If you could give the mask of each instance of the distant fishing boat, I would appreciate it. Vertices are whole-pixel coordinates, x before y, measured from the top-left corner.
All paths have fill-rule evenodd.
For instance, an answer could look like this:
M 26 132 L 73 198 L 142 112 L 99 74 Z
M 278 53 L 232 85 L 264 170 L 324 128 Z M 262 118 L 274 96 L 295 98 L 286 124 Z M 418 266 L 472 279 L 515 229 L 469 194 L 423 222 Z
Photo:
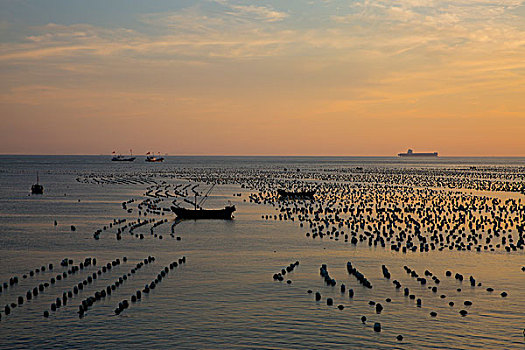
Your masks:
M 299 191 L 295 192 L 287 191 L 280 189 L 277 192 L 280 198 L 295 199 L 312 199 L 316 192 L 315 190 L 309 191 Z
M 151 155 L 150 156 L 150 152 L 147 152 L 146 154 L 147 156 L 145 160 L 147 162 L 163 162 L 164 160 L 164 158 L 160 156 L 160 152 L 159 151 L 159 156 Z
M 42 185 L 40 184 L 39 183 L 39 176 L 37 171 L 37 183 L 32 185 L 31 189 L 31 193 L 34 194 L 43 194 L 44 189 Z
M 147 162 L 163 162 L 164 158 L 163 157 L 149 156 L 144 160 Z
M 413 152 L 413 150 L 412 149 L 408 149 L 407 153 L 399 153 L 398 156 L 401 157 L 438 157 L 438 152 L 424 153 L 419 153 Z
M 114 155 L 112 159 L 112 161 L 122 161 L 131 162 L 135 160 L 136 158 L 137 157 L 133 157 L 131 148 L 130 151 L 130 157 L 126 157 L 119 154 L 120 155 L 115 155 L 115 151 L 112 152 Z

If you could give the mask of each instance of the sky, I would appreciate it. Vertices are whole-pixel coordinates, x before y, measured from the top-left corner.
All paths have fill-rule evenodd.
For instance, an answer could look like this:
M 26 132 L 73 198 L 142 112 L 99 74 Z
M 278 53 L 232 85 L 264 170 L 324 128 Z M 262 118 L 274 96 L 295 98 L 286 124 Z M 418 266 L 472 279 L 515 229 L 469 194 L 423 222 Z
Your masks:
M 159 152 L 172 155 L 394 155 L 409 148 L 419 151 L 436 151 L 445 156 L 525 156 L 525 1 L 517 0 L 312 0 L 241 1 L 237 0 L 147 0 L 0 0 L 0 154 L 94 154 Z

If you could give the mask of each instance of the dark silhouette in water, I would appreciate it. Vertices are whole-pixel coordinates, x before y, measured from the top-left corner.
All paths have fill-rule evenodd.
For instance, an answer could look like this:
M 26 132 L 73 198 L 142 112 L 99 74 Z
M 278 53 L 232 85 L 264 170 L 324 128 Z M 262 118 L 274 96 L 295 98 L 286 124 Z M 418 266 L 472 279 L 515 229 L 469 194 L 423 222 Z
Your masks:
M 160 152 L 159 151 L 159 156 L 155 156 L 153 153 L 151 156 L 149 151 L 145 160 L 147 162 L 163 162 L 164 160 L 164 158 L 160 156 Z
M 237 210 L 234 204 L 231 206 L 227 206 L 223 209 L 210 210 L 200 209 L 194 209 L 178 208 L 173 206 L 171 207 L 172 211 L 176 214 L 178 219 L 190 219 L 194 220 L 201 219 L 218 219 L 231 220 L 233 212 Z
M 401 157 L 438 157 L 438 152 L 427 153 L 423 153 L 413 152 L 413 150 L 412 149 L 408 149 L 407 153 L 399 153 L 398 156 Z
M 119 154 L 120 155 L 114 155 L 112 159 L 112 161 L 122 161 L 131 162 L 135 160 L 136 158 L 132 156 L 132 151 L 130 148 L 130 157 L 126 157 Z M 112 153 L 115 154 L 114 150 Z
M 31 193 L 34 194 L 43 194 L 44 189 L 42 185 L 40 183 L 39 185 L 39 180 L 38 171 L 37 173 L 37 183 L 33 185 L 32 185 L 31 189 Z

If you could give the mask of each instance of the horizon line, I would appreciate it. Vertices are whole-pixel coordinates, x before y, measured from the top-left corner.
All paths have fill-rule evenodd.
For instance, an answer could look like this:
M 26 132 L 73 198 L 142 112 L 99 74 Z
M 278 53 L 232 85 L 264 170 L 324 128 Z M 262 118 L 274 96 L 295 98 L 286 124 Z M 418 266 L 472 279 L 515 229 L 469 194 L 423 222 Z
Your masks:
M 277 154 L 279 155 L 271 154 L 267 155 L 261 154 L 175 154 L 177 155 L 169 154 L 161 154 L 161 156 L 174 157 L 384 157 L 401 158 L 397 154 L 393 155 L 328 155 L 292 155 L 294 154 L 287 155 Z M 110 157 L 114 154 L 67 154 L 45 153 L 40 154 L 36 153 L 32 154 L 22 153 L 0 153 L 0 156 L 105 156 Z M 489 157 L 500 158 L 525 158 L 525 155 L 443 155 L 439 155 L 437 158 L 460 158 L 464 157 L 479 158 Z M 134 157 L 146 157 L 146 154 L 135 154 Z M 430 156 L 429 159 L 437 159 Z M 417 157 L 414 159 L 423 159 Z M 411 160 L 415 158 L 407 158 Z

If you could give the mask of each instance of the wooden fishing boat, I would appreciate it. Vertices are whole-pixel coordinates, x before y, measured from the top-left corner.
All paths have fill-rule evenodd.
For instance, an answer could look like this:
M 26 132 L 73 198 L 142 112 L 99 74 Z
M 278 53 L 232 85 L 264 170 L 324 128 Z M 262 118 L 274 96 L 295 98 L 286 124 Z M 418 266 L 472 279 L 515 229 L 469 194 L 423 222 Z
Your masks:
M 113 156 L 111 160 L 113 161 L 126 162 L 131 162 L 135 160 L 136 158 L 137 157 L 133 157 L 131 148 L 130 150 L 130 156 L 128 157 L 126 157 L 122 155 L 116 155 L 114 150 L 113 153 L 112 151 Z
M 164 158 L 160 156 L 160 151 L 158 156 L 156 156 L 150 152 L 147 152 L 145 161 L 148 162 L 163 162 L 164 160 Z
M 198 220 L 199 219 L 216 219 L 231 220 L 233 219 L 232 214 L 236 209 L 235 204 L 231 206 L 227 206 L 223 209 L 193 209 L 179 208 L 172 205 L 171 210 L 176 214 L 177 218 L 182 219 Z

